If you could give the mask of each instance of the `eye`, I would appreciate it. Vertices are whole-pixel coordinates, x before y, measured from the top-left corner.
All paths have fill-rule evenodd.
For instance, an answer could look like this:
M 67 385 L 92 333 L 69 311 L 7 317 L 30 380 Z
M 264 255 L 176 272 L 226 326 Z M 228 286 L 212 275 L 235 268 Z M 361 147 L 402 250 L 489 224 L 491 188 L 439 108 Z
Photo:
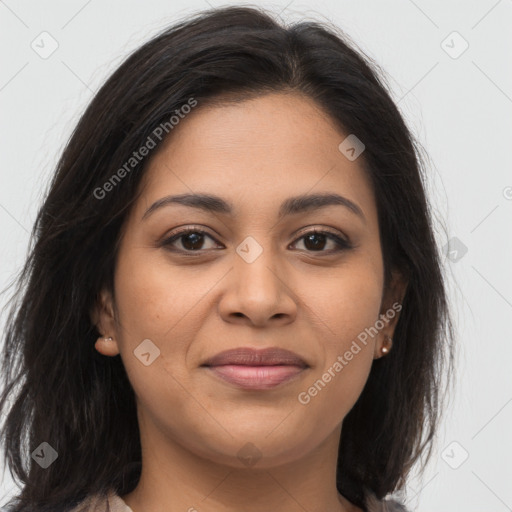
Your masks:
M 297 241 L 289 245 L 295 245 L 299 241 L 304 240 L 303 243 L 306 251 L 311 252 L 335 253 L 344 250 L 351 249 L 353 246 L 349 241 L 331 232 L 313 229 L 303 234 Z M 178 252 L 187 253 L 198 252 L 204 249 L 204 241 L 205 237 L 215 241 L 207 232 L 198 228 L 190 227 L 179 230 L 161 242 L 161 246 L 174 250 Z M 331 241 L 331 250 L 323 250 Z M 174 245 L 179 241 L 181 248 Z
M 352 248 L 352 244 L 347 240 L 329 231 L 325 231 L 313 229 L 303 234 L 298 240 L 299 241 L 303 240 L 304 248 L 308 251 L 329 253 L 333 253 Z M 331 246 L 335 246 L 329 250 L 323 250 L 329 241 L 331 242 Z
M 196 252 L 203 249 L 204 239 L 205 236 L 213 240 L 214 240 L 206 231 L 191 227 L 193 228 L 185 228 L 173 234 L 161 242 L 161 245 L 182 252 Z M 176 241 L 180 241 L 182 248 L 173 247 Z

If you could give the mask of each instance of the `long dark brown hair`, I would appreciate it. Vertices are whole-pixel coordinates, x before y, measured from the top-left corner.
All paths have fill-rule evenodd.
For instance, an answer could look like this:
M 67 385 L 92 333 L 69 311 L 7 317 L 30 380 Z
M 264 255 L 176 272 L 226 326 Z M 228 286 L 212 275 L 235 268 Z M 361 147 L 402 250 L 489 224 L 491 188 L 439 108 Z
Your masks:
M 93 348 L 99 333 L 91 321 L 90 311 L 104 285 L 111 290 L 121 228 L 134 201 L 149 159 L 141 159 L 110 188 L 106 200 L 97 192 L 174 112 L 194 98 L 198 108 L 222 97 L 244 99 L 271 92 L 300 92 L 315 100 L 346 134 L 354 133 L 366 145 L 361 160 L 375 190 L 386 287 L 395 268 L 408 278 L 409 283 L 394 335 L 393 350 L 385 357 L 374 361 L 362 395 L 344 419 L 338 454 L 337 481 L 339 493 L 364 510 L 366 496 L 373 493 L 379 498 L 403 488 L 412 465 L 421 460 L 423 469 L 430 457 L 445 398 L 454 368 L 454 339 L 439 251 L 434 236 L 433 213 L 425 194 L 426 168 L 419 143 L 412 136 L 390 95 L 384 72 L 340 30 L 327 23 L 308 21 L 287 25 L 261 9 L 237 6 L 200 12 L 166 29 L 130 55 L 98 91 L 80 119 L 61 156 L 33 228 L 29 255 L 18 277 L 9 310 L 4 337 L 0 412 L 7 412 L 2 427 L 5 464 L 22 485 L 20 494 L 12 502 L 15 511 L 67 511 L 90 493 L 104 493 L 113 488 L 121 496 L 135 488 L 141 472 L 141 450 L 134 394 L 120 357 L 104 357 Z M 57 460 L 44 470 L 31 454 L 45 441 L 59 454 Z

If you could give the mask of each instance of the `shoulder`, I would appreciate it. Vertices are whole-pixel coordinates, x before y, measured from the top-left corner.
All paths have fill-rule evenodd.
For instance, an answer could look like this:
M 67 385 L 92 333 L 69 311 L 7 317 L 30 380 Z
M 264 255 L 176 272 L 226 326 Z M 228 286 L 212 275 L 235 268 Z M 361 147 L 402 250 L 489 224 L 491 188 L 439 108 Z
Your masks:
M 378 500 L 375 495 L 369 495 L 366 500 L 366 506 L 367 512 L 410 512 L 403 504 L 393 499 Z
M 108 512 L 107 504 L 108 504 L 107 497 L 99 494 L 96 494 L 88 496 L 77 505 L 69 511 L 72 512 Z
M 112 490 L 105 495 L 97 494 L 89 495 L 86 499 L 82 500 L 78 505 L 73 508 L 70 512 L 133 512 L 131 508 Z

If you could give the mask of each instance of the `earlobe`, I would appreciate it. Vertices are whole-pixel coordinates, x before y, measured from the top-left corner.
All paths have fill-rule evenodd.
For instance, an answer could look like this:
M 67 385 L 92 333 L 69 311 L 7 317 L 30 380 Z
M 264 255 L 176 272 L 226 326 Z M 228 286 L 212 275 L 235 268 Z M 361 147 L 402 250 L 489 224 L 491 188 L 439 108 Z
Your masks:
M 96 340 L 95 347 L 97 351 L 104 355 L 113 356 L 119 354 L 119 348 L 115 338 L 117 334 L 112 297 L 111 293 L 107 290 L 103 289 L 98 296 L 96 301 L 90 313 L 90 317 L 92 322 L 96 327 L 101 336 Z
M 381 344 L 377 344 L 374 356 L 374 359 L 379 359 L 389 353 L 391 349 L 393 341 L 391 337 L 388 334 L 384 335 L 384 340 Z
M 107 356 L 115 356 L 120 353 L 118 345 L 116 341 L 114 341 L 112 337 L 98 337 L 97 342 L 96 340 L 95 346 L 96 350 L 100 353 Z
M 375 350 L 374 359 L 378 359 L 388 354 L 391 350 L 393 342 L 392 338 L 402 309 L 402 305 L 408 285 L 408 281 L 401 272 L 393 269 L 391 282 L 385 291 L 381 305 L 380 318 L 387 324 L 378 338 L 383 340 L 376 343 Z

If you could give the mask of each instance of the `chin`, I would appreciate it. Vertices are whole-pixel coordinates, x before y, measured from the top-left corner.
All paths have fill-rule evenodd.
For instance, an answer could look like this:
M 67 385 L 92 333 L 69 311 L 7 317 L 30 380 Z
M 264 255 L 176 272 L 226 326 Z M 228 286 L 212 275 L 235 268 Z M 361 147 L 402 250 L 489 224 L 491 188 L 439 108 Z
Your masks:
M 266 469 L 297 461 L 321 443 L 321 439 L 316 439 L 311 431 L 308 435 L 299 425 L 290 424 L 287 428 L 283 428 L 283 420 L 286 416 L 281 415 L 277 421 L 270 423 L 261 421 L 252 423 L 247 429 L 240 425 L 235 428 L 226 428 L 231 435 L 224 432 L 218 435 L 212 436 L 212 432 L 198 434 L 197 441 L 190 449 L 200 456 L 210 460 L 233 468 Z M 205 438 L 207 442 L 205 446 L 204 442 Z

